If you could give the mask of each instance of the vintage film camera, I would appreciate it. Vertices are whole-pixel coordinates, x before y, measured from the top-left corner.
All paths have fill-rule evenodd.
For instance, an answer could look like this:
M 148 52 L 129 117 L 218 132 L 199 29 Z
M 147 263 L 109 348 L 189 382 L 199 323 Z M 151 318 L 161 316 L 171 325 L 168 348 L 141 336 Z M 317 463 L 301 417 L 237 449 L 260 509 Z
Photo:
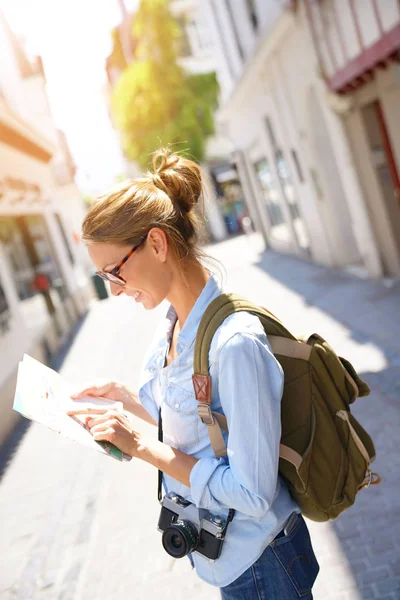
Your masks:
M 228 517 L 216 516 L 204 509 L 199 509 L 193 504 L 175 493 L 171 492 L 164 496 L 158 525 L 158 530 L 162 532 L 162 544 L 167 553 L 174 558 L 181 558 L 193 552 L 197 552 L 212 561 L 216 560 L 220 556 L 228 524 L 233 516 L 233 510 Z

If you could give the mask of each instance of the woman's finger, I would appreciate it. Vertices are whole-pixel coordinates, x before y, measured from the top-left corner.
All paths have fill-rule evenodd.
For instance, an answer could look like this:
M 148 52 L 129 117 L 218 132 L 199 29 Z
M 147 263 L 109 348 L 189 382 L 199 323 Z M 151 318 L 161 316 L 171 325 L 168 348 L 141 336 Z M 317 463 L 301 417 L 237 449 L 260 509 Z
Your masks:
M 90 385 L 79 391 L 74 393 L 69 396 L 73 399 L 77 399 L 81 398 L 85 396 L 104 396 L 110 391 L 112 384 L 111 382 L 107 382 L 106 384 Z
M 114 433 L 114 431 L 110 429 L 106 429 L 106 430 L 99 432 L 93 434 L 93 439 L 97 441 L 111 441 L 112 436 Z
M 96 414 L 100 415 L 104 414 L 109 411 L 109 407 L 104 407 L 106 408 L 88 408 L 84 409 L 82 408 L 74 410 L 67 411 L 67 415 L 71 416 L 78 415 L 87 415 Z
M 118 416 L 120 416 L 118 412 L 114 411 L 109 411 L 103 415 L 100 415 L 96 417 L 91 419 L 87 418 L 86 421 L 87 426 L 91 429 L 92 428 L 96 426 L 111 420 L 118 421 Z
M 99 408 L 83 408 L 66 411 L 69 416 L 77 415 L 81 414 L 82 415 L 93 415 L 91 414 L 100 415 L 104 415 L 107 413 L 114 415 L 123 414 L 122 410 L 123 406 L 121 402 L 116 402 L 109 406 L 103 408 L 97 407 Z
M 96 423 L 95 425 L 91 426 L 88 424 L 89 429 L 91 434 L 93 435 L 96 433 L 98 433 L 106 431 L 106 430 L 115 431 L 116 427 L 116 422 L 111 419 L 107 419 L 107 420 L 100 423 Z

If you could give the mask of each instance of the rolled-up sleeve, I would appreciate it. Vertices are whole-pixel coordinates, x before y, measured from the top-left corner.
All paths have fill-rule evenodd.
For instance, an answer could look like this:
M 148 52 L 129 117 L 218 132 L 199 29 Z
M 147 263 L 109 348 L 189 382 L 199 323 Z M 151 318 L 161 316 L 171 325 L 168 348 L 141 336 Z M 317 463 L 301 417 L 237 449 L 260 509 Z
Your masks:
M 212 510 L 231 508 L 253 517 L 261 517 L 270 509 L 276 493 L 278 472 L 279 448 L 281 432 L 280 407 L 283 385 L 283 375 L 281 367 L 272 354 L 267 340 L 249 333 L 237 333 L 224 344 L 219 353 L 218 364 L 218 391 L 223 411 L 227 419 L 229 431 L 227 451 L 227 458 L 217 459 L 213 457 L 201 458 L 192 469 L 190 479 L 192 497 L 197 506 Z

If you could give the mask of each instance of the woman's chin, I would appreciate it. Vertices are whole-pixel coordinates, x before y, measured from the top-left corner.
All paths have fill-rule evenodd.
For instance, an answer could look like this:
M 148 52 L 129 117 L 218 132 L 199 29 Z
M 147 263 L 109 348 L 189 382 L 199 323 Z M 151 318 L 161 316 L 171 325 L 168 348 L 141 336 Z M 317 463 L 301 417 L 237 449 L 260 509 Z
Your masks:
M 141 292 L 138 297 L 135 298 L 135 302 L 136 302 L 144 307 L 144 309 L 148 310 L 152 310 L 150 309 L 153 308 L 151 300 L 149 302 L 149 298 L 142 292 Z

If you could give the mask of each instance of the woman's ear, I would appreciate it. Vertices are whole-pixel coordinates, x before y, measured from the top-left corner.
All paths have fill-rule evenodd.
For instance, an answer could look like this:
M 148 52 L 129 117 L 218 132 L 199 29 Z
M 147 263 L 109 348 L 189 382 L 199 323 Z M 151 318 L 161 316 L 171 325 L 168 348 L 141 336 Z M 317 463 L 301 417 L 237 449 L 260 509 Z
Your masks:
M 164 263 L 166 261 L 168 253 L 168 242 L 166 234 L 161 228 L 153 227 L 149 232 L 147 238 L 148 242 L 156 256 L 159 261 Z

